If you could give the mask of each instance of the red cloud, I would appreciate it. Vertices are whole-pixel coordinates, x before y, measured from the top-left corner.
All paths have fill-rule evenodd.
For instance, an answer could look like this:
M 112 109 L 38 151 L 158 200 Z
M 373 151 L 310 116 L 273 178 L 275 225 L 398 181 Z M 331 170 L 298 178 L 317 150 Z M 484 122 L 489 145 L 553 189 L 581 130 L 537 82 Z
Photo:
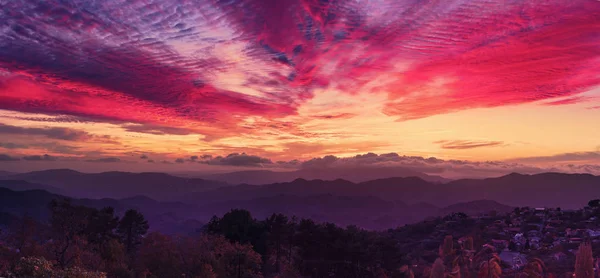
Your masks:
M 247 116 L 261 116 L 268 121 L 278 122 L 280 118 L 296 114 L 297 108 L 321 89 L 333 86 L 349 94 L 385 91 L 389 96 L 383 112 L 401 119 L 412 119 L 478 107 L 494 107 L 564 97 L 568 99 L 554 104 L 578 101 L 581 93 L 600 83 L 600 36 L 600 6 L 597 1 L 581 0 L 537 3 L 496 1 L 408 1 L 385 0 L 359 4 L 348 0 L 239 0 L 196 3 L 192 1 L 129 1 L 118 6 L 112 1 L 101 1 L 83 10 L 63 2 L 37 2 L 14 0 L 6 8 L 12 13 L 0 13 L 0 21 L 13 23 L 0 36 L 0 66 L 7 71 L 0 75 L 0 109 L 53 114 L 62 114 L 108 121 L 130 122 L 155 126 L 165 126 L 202 133 L 212 138 L 253 131 L 240 123 Z M 244 79 L 233 87 L 251 88 L 253 93 L 224 89 L 237 77 Z

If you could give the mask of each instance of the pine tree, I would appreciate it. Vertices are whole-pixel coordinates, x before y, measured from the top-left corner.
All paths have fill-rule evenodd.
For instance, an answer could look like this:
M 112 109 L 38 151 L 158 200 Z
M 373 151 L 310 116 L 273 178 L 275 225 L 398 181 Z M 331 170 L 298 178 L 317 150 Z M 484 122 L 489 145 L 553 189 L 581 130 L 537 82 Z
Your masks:
M 464 243 L 464 246 L 466 250 L 474 250 L 473 236 L 469 236 Z
M 580 245 L 576 256 L 575 271 L 575 277 L 580 278 L 594 278 L 594 266 L 591 245 L 587 242 L 585 242 Z
M 142 214 L 136 210 L 131 209 L 126 211 L 126 212 L 122 219 L 119 221 L 117 229 L 117 234 L 119 234 L 126 249 L 126 252 L 131 255 L 135 250 L 141 243 L 142 238 L 147 232 L 149 228 L 148 222 L 147 222 Z
M 445 274 L 445 268 L 444 263 L 442 259 L 438 258 L 434 263 L 432 268 L 430 278 L 444 278 Z
M 443 248 L 442 246 L 444 256 L 448 256 L 448 255 L 452 254 L 453 250 L 453 238 L 451 235 L 447 235 L 444 239 L 443 244 Z

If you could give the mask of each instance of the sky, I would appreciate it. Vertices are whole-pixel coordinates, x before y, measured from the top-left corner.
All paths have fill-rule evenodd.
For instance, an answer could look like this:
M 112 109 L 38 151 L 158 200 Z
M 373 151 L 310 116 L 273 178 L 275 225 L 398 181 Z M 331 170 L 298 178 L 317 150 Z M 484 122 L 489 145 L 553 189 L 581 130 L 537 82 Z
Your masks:
M 123 0 L 0 0 L 0 170 L 23 171 L 68 167 L 84 171 L 223 171 L 264 168 L 288 171 L 317 164 L 321 167 L 341 167 L 345 165 L 398 166 L 437 171 L 442 176 L 452 169 L 463 169 L 465 174 L 552 171 L 600 174 L 600 0 L 528 1 L 472 0 Z

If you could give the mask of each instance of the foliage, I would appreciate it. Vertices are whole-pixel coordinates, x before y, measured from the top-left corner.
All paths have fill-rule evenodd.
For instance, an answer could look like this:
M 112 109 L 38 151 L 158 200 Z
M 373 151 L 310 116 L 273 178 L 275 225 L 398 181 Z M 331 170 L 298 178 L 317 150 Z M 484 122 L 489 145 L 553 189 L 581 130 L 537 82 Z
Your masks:
M 54 268 L 51 262 L 42 257 L 22 257 L 16 265 L 13 272 L 8 276 L 21 277 L 29 277 L 33 278 L 37 277 L 44 278 L 107 278 L 106 274 L 101 272 L 90 271 L 77 267 L 68 268 L 63 270 L 57 269 Z
M 52 263 L 48 261 L 44 258 L 34 257 L 22 257 L 19 261 L 14 270 L 14 275 L 17 277 L 52 277 L 54 274 Z
M 576 257 L 575 272 L 575 276 L 579 278 L 594 278 L 594 266 L 592 253 L 592 249 L 590 244 L 584 241 L 579 247 Z
M 588 206 L 594 208 L 600 207 L 600 199 L 593 199 L 588 202 Z
M 437 258 L 432 267 L 430 278 L 444 278 L 445 276 L 445 268 L 443 260 L 441 258 Z
M 331 223 L 318 223 L 309 219 L 298 219 L 275 213 L 263 220 L 257 220 L 246 210 L 233 210 L 220 217 L 215 217 L 206 225 L 204 233 L 193 236 L 167 235 L 149 231 L 148 223 L 140 211 L 128 210 L 120 220 L 112 208 L 98 209 L 75 205 L 67 200 L 57 200 L 50 204 L 51 219 L 47 225 L 24 218 L 10 227 L 6 237 L 0 238 L 0 276 L 13 277 L 113 277 L 120 278 L 143 277 L 199 277 L 203 278 L 232 277 L 256 278 L 261 277 L 437 277 L 453 278 L 468 277 L 496 278 L 504 276 L 519 277 L 552 277 L 551 271 L 561 277 L 576 264 L 575 271 L 579 277 L 593 277 L 588 274 L 593 272 L 593 257 L 591 245 L 582 243 L 576 259 L 572 256 L 567 260 L 545 264 L 541 259 L 530 259 L 537 256 L 548 259 L 549 254 L 527 250 L 530 256 L 529 263 L 522 269 L 502 274 L 502 269 L 507 267 L 496 255 L 497 251 L 493 246 L 484 244 L 502 236 L 494 226 L 506 223 L 506 217 L 474 219 L 455 214 L 385 231 L 368 231 L 355 226 L 340 227 Z M 518 212 L 525 219 L 532 217 L 526 208 Z M 564 251 L 574 247 L 563 246 L 551 252 Z M 570 219 L 579 219 L 576 212 L 564 217 Z M 453 236 L 460 237 L 456 246 Z
M 149 228 L 148 222 L 147 222 L 142 214 L 136 210 L 130 209 L 125 212 L 125 214 L 119 222 L 116 228 L 116 232 L 120 237 L 122 241 L 125 246 L 127 254 L 132 254 L 141 243 L 143 235 L 145 235 Z

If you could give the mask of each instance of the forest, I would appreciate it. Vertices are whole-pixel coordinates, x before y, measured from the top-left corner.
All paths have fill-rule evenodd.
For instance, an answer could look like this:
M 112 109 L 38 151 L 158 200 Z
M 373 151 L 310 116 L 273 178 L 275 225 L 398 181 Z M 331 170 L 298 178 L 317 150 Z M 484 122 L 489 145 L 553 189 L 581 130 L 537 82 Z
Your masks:
M 594 277 L 594 263 L 591 242 L 585 241 L 579 245 L 575 261 L 564 260 L 565 267 L 549 264 L 549 257 L 537 252 L 538 258 L 532 258 L 517 271 L 507 271 L 507 263 L 500 258 L 496 249 L 487 243 L 494 235 L 488 228 L 499 221 L 509 221 L 510 215 L 497 215 L 476 219 L 461 213 L 457 213 L 385 231 L 369 231 L 353 226 L 343 228 L 331 223 L 317 223 L 309 219 L 299 219 L 281 214 L 274 214 L 263 220 L 257 220 L 246 210 L 234 209 L 220 217 L 215 216 L 200 230 L 186 234 L 168 235 L 153 231 L 141 212 L 131 209 L 119 217 L 111 207 L 99 209 L 72 204 L 68 199 L 52 200 L 48 207 L 51 216 L 48 223 L 41 223 L 27 216 L 16 219 L 0 235 L 0 277 L 123 277 L 304 277 L 429 277 L 433 278 L 452 277 L 566 277 L 576 272 L 578 277 Z M 515 209 L 523 216 L 525 210 Z

